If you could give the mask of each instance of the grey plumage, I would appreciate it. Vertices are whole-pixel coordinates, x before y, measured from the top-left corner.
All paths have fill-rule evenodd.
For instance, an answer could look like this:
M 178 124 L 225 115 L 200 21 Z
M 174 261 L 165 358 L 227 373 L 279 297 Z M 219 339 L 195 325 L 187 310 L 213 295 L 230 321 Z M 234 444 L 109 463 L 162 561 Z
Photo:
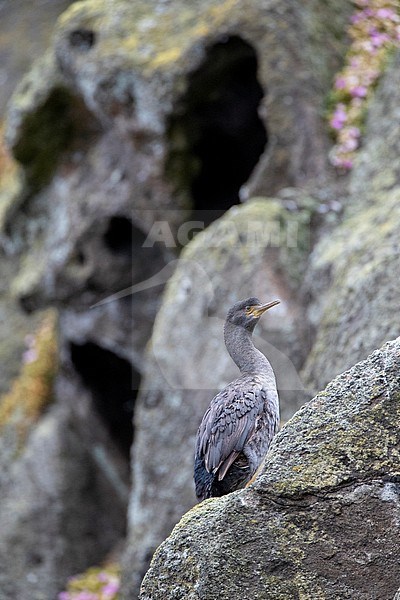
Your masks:
M 195 456 L 195 477 L 196 494 L 199 500 L 214 496 L 220 496 L 242 487 L 250 480 L 261 463 L 278 428 L 279 422 L 279 403 L 274 374 L 271 365 L 263 354 L 255 348 L 252 339 L 252 332 L 261 315 L 266 310 L 279 303 L 276 301 L 263 305 L 257 298 L 250 298 L 234 305 L 228 313 L 224 329 L 225 343 L 229 353 L 241 371 L 241 375 L 213 398 L 202 420 L 197 434 Z

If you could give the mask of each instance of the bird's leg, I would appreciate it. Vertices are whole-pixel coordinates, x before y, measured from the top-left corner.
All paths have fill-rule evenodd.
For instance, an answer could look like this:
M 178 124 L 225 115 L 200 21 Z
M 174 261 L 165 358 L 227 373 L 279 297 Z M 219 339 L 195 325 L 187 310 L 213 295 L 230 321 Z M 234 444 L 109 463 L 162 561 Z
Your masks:
M 252 448 L 249 444 L 242 451 L 246 458 L 249 466 L 249 469 L 251 477 L 253 476 L 257 469 L 259 465 L 259 457 L 258 457 L 256 449 Z
M 250 479 L 246 484 L 245 487 L 247 487 L 253 483 L 257 478 L 261 471 L 263 467 L 265 462 L 265 457 L 264 459 L 258 467 Z

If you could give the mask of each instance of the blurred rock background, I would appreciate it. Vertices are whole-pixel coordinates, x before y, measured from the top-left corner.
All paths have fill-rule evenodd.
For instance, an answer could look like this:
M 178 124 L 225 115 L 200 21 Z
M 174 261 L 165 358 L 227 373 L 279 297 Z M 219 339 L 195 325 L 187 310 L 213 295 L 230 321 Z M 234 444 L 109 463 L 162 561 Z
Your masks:
M 271 360 L 277 375 L 284 422 L 331 379 L 400 333 L 397 317 L 399 292 L 398 56 L 392 58 L 368 114 L 363 148 L 353 174 L 342 177 L 327 162 L 331 141 L 324 113 L 333 76 L 342 64 L 347 45 L 345 30 L 351 9 L 349 3 L 206 0 L 200 3 L 177 0 L 85 0 L 81 2 L 2 2 L 0 8 L 1 95 L 0 206 L 0 359 L 0 599 L 55 599 L 71 575 L 116 556 L 123 566 L 121 598 L 135 599 L 154 550 L 195 501 L 192 480 L 193 438 L 211 396 L 236 374 L 223 346 L 222 327 L 227 308 L 239 298 L 254 294 L 263 299 L 281 298 L 281 305 L 258 327 L 257 342 Z

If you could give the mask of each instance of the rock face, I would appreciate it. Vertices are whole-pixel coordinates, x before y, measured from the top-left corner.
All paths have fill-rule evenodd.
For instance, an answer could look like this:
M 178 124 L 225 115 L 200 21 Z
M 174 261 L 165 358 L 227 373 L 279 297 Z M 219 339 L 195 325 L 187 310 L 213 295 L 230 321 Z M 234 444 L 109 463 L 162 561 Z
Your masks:
M 342 225 L 336 228 L 333 234 L 322 238 L 313 250 L 305 283 L 310 295 L 308 316 L 316 331 L 316 337 L 304 370 L 304 379 L 309 388 L 319 389 L 338 373 L 346 369 L 386 341 L 400 335 L 400 325 L 397 317 L 400 292 L 400 251 L 398 242 L 400 234 L 400 182 L 397 166 L 399 151 L 399 140 L 393 131 L 393 124 L 398 122 L 398 93 L 400 81 L 399 69 L 400 55 L 396 55 L 383 80 L 369 112 L 366 140 L 351 178 L 350 191 Z
M 124 533 L 126 497 L 121 498 L 96 461 L 112 455 L 104 440 L 102 446 L 97 435 L 97 443 L 93 443 L 93 439 L 82 440 L 82 424 L 78 424 L 75 415 L 64 406 L 53 405 L 36 426 L 32 428 L 28 439 L 16 455 L 9 452 L 10 435 L 2 431 L 0 446 L 2 457 L 2 472 L 0 480 L 1 501 L 0 522 L 1 531 L 0 542 L 0 586 L 2 599 L 29 598 L 36 600 L 55 598 L 69 576 L 81 570 L 83 566 L 99 563 Z M 92 426 L 100 425 L 92 420 Z
M 39 4 L 32 5 L 21 0 L 3 0 L 0 5 L 0 51 L 2 58 L 0 73 L 1 86 L 0 91 L 0 118 L 4 113 L 6 104 L 19 80 L 31 66 L 34 59 L 45 51 L 50 41 L 55 22 L 58 16 L 71 4 L 71 0 L 45 0 Z M 14 43 L 17 38 L 19 43 Z
M 123 483 L 126 478 L 126 467 L 108 438 L 100 419 L 90 409 L 90 398 L 81 395 L 78 408 L 75 401 L 68 405 L 65 388 L 62 395 L 63 403 L 57 402 L 53 384 L 57 368 L 57 351 L 55 317 L 53 312 L 41 316 L 40 328 L 28 336 L 29 344 L 24 353 L 24 363 L 18 376 L 14 380 L 9 391 L 2 396 L 0 406 L 0 496 L 1 500 L 0 523 L 0 586 L 2 598 L 55 598 L 68 576 L 82 567 L 101 560 L 124 533 L 127 492 Z
M 155 600 L 159 598 L 224 599 L 236 597 L 279 600 L 301 597 L 382 600 L 393 597 L 398 588 L 398 521 L 400 514 L 400 437 L 397 425 L 400 414 L 400 339 L 397 339 L 338 377 L 298 412 L 275 438 L 260 476 L 251 487 L 223 498 L 205 501 L 186 514 L 169 538 L 158 549 L 142 586 L 140 600 Z
M 349 206 L 339 227 L 333 228 L 337 214 L 320 215 L 347 193 L 327 165 L 329 141 L 321 109 L 345 46 L 344 27 L 351 5 L 347 2 L 255 0 L 134 0 L 86 0 L 74 3 L 59 20 L 50 45 L 18 87 L 8 110 L 6 136 L 16 163 L 0 149 L 0 319 L 1 323 L 0 368 L 1 415 L 13 381 L 20 384 L 26 340 L 40 321 L 42 309 L 50 306 L 58 310 L 59 369 L 51 396 L 29 421 L 23 443 L 14 445 L 21 423 L 17 418 L 0 425 L 0 588 L 11 597 L 53 600 L 66 577 L 101 560 L 124 533 L 132 460 L 133 484 L 129 505 L 127 550 L 124 559 L 124 599 L 134 599 L 154 549 L 193 504 L 192 469 L 193 438 L 210 397 L 237 373 L 223 346 L 222 326 L 227 307 L 241 297 L 257 294 L 261 299 L 281 298 L 281 306 L 258 326 L 256 343 L 270 358 L 276 371 L 285 421 L 309 395 L 307 387 L 318 388 L 387 339 L 397 337 L 398 259 L 398 137 L 391 125 L 398 117 L 398 62 L 385 80 L 368 124 L 369 137 L 351 183 Z M 363 481 L 328 493 L 329 503 L 315 505 L 322 514 L 331 501 L 354 508 L 383 493 L 390 507 L 393 482 Z M 215 506 L 269 506 L 281 492 L 259 493 L 256 486 Z M 278 579 L 288 563 L 295 578 L 298 554 L 294 545 L 293 558 L 279 558 L 271 567 Z M 19 417 L 36 395 L 24 389 L 14 406 Z M 308 491 L 298 513 L 306 518 L 314 496 Z M 296 518 L 287 516 L 289 530 L 297 532 Z M 197 509 L 200 516 L 215 505 L 206 503 Z M 380 121 L 388 143 L 382 148 Z M 192 230 L 208 228 L 190 241 Z M 291 585 L 301 590 L 302 574 Z M 117 296 L 133 285 L 134 294 Z M 52 2 L 52 12 L 64 3 Z M 0 15 L 10 3 L 1 3 Z

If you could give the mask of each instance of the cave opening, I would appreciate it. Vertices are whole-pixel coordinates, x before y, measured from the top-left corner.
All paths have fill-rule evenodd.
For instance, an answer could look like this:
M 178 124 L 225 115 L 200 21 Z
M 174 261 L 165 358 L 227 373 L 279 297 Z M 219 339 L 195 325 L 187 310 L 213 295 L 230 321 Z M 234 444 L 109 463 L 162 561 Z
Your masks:
M 80 376 L 84 384 L 91 392 L 95 408 L 102 419 L 112 439 L 128 460 L 133 439 L 133 415 L 136 397 L 140 382 L 140 374 L 134 369 L 128 361 L 112 352 L 92 342 L 87 342 L 82 344 L 70 343 L 70 354 L 73 365 Z
M 240 202 L 239 193 L 241 187 L 249 178 L 268 142 L 268 134 L 259 114 L 258 110 L 265 93 L 257 77 L 258 64 L 257 55 L 253 47 L 238 36 L 231 36 L 209 47 L 205 59 L 199 68 L 191 74 L 186 92 L 178 104 L 169 124 L 169 134 L 171 149 L 166 172 L 178 189 L 189 191 L 193 211 L 201 211 L 208 221 L 214 220 L 230 207 Z
M 115 215 L 110 218 L 108 225 L 103 237 L 104 242 L 109 249 L 116 254 L 119 254 L 131 256 L 134 240 L 141 233 L 133 224 L 131 220 L 123 216 Z M 144 233 L 141 237 L 140 241 L 144 240 Z
M 114 259 L 124 262 L 126 265 L 119 281 L 120 285 L 130 285 L 140 283 L 145 281 L 162 270 L 169 258 L 167 252 L 164 252 L 162 245 L 153 244 L 148 241 L 149 234 L 139 227 L 130 219 L 122 215 L 114 215 L 109 218 L 106 229 L 103 234 L 103 242 L 110 253 L 112 253 Z M 116 260 L 113 265 L 116 266 Z

